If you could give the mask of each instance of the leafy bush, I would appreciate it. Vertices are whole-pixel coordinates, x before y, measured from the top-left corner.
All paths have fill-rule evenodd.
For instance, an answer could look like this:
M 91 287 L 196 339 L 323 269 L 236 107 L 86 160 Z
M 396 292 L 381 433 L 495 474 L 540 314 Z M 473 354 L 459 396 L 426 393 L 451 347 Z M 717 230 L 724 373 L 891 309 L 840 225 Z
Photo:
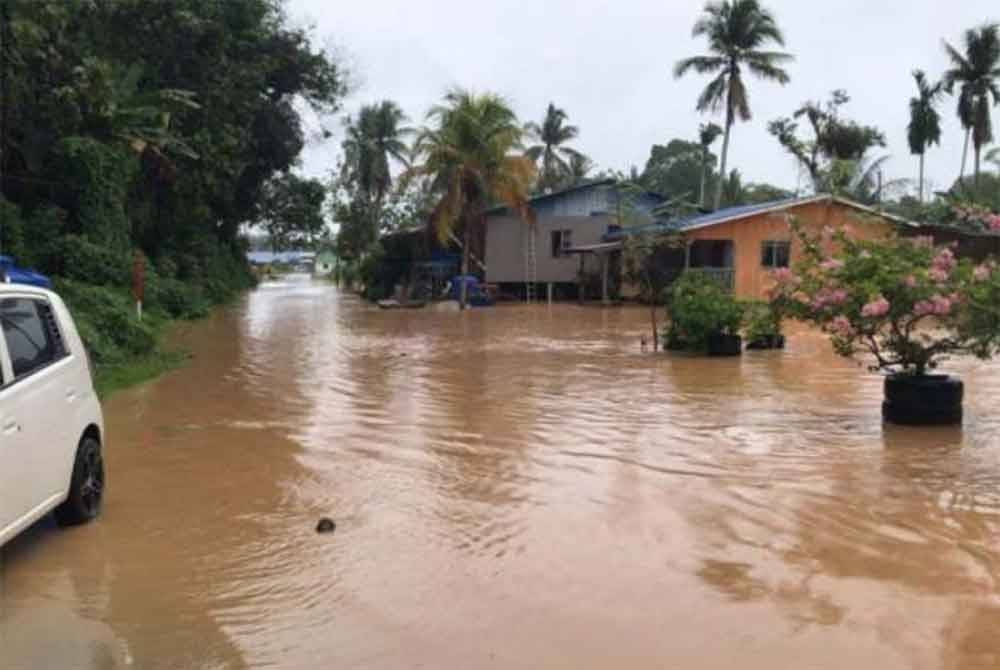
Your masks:
M 1000 273 L 992 261 L 974 267 L 968 260 L 957 261 L 949 247 L 934 247 L 931 238 L 894 238 L 883 241 L 855 241 L 842 234 L 825 233 L 826 239 L 813 237 L 799 230 L 804 250 L 803 260 L 793 269 L 776 270 L 772 302 L 780 312 L 817 325 L 830 335 L 835 350 L 844 357 L 870 353 L 876 363 L 871 367 L 920 375 L 937 366 L 944 356 L 954 353 L 969 353 L 984 358 L 994 355 L 1000 345 Z M 840 249 L 835 255 L 827 253 L 833 244 Z
M 745 335 L 750 342 L 781 335 L 781 314 L 770 304 L 763 301 L 749 301 L 744 303 L 745 327 Z
M 131 286 L 131 274 L 132 258 L 130 254 L 114 250 L 106 246 L 95 244 L 78 235 L 68 235 L 61 238 L 58 242 L 60 261 L 57 267 L 51 269 L 54 273 L 66 278 L 90 284 L 126 288 Z
M 67 279 L 60 279 L 55 282 L 55 289 L 66 303 L 72 313 L 81 337 L 97 367 L 120 363 L 129 357 L 148 355 L 154 351 L 156 344 L 155 332 L 156 320 L 149 317 L 140 322 L 135 316 L 134 305 L 129 293 L 121 289 L 91 285 Z
M 722 334 L 738 334 L 743 320 L 743 307 L 719 282 L 703 273 L 689 270 L 683 273 L 669 291 L 668 312 L 670 324 L 666 337 L 666 347 L 676 349 L 705 350 L 710 336 Z

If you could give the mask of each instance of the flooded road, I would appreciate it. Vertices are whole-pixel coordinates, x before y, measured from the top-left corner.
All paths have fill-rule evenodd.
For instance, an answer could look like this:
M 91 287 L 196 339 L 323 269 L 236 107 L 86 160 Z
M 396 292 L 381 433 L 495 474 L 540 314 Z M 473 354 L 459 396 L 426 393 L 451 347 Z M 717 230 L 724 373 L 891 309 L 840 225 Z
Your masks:
M 191 365 L 107 402 L 109 490 L 104 516 L 95 524 L 62 532 L 45 521 L 4 549 L 0 588 L 0 667 L 5 669 L 472 668 L 993 668 L 1000 666 L 1000 365 L 961 360 L 948 366 L 967 382 L 964 429 L 882 428 L 880 379 L 833 355 L 822 337 L 796 332 L 786 352 L 751 352 L 736 361 L 639 352 L 647 315 L 640 309 L 508 306 L 467 312 L 379 311 L 324 284 L 302 280 L 266 284 L 243 301 L 177 333 L 178 343 L 194 353 Z M 325 514 L 337 520 L 335 535 L 316 535 L 314 523 Z

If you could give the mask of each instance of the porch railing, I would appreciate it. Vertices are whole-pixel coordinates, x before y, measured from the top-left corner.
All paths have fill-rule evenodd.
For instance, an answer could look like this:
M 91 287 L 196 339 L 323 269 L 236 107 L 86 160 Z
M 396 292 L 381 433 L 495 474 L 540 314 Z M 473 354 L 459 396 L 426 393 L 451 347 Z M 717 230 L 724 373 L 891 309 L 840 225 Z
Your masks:
M 699 272 L 711 278 L 719 283 L 724 288 L 729 291 L 733 291 L 735 283 L 734 268 L 710 267 L 697 267 L 695 268 L 689 268 L 688 271 L 695 272 Z

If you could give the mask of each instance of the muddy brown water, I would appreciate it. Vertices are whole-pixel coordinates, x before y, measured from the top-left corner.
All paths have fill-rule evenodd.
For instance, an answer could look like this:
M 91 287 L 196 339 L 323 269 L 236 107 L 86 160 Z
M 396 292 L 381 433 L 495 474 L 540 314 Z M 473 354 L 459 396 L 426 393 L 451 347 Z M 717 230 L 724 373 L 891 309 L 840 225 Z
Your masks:
M 647 313 L 631 308 L 508 306 L 460 313 L 425 310 L 379 311 L 320 283 L 296 279 L 263 285 L 239 303 L 176 334 L 195 357 L 191 365 L 107 402 L 109 493 L 103 517 L 93 525 L 62 532 L 44 521 L 3 550 L 0 601 L 0 667 L 77 669 L 382 668 L 1000 668 L 1000 373 L 1000 365 L 961 360 L 949 365 L 967 381 L 967 417 L 963 429 L 906 429 L 881 426 L 879 378 L 833 355 L 821 336 L 796 331 L 786 352 L 751 352 L 739 359 L 717 360 L 640 352 Z M 316 535 L 314 523 L 323 514 L 337 519 L 335 535 Z

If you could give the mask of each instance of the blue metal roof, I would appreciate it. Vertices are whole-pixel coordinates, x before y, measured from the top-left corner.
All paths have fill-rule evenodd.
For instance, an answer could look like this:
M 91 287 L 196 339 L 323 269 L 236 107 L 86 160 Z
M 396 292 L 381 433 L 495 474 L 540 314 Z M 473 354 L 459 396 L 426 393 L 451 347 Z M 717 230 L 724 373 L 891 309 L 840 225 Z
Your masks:
M 742 218 L 775 209 L 782 209 L 799 204 L 815 201 L 817 196 L 782 199 L 759 204 L 738 206 L 720 209 L 713 212 L 668 220 L 660 220 L 650 224 L 628 228 L 605 235 L 604 240 L 615 240 L 627 236 L 647 232 L 681 232 L 709 226 L 728 221 Z

